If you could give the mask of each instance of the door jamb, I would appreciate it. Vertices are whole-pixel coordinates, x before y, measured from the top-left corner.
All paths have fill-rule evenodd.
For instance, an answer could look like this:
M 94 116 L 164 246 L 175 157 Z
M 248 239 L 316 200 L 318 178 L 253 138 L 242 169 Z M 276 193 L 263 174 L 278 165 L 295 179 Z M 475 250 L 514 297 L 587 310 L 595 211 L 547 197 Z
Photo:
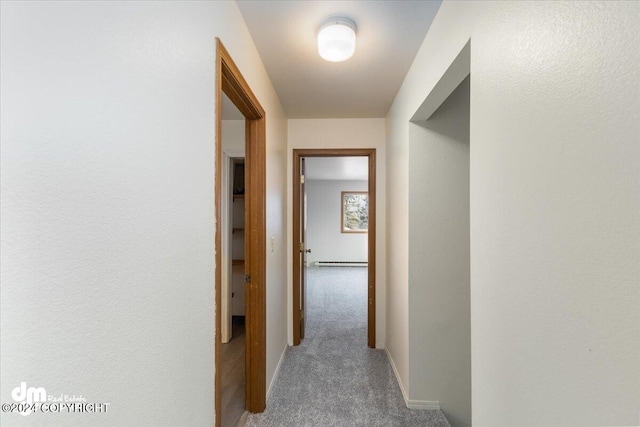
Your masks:
M 245 185 L 248 195 L 246 200 L 245 227 L 246 239 L 245 243 L 246 275 L 250 276 L 250 282 L 245 284 L 246 304 L 246 328 L 245 347 L 246 371 L 245 408 L 251 412 L 263 412 L 266 405 L 266 240 L 266 123 L 265 112 L 220 39 L 216 37 L 215 126 L 215 219 L 216 223 L 215 236 L 215 372 L 215 411 L 216 425 L 221 425 L 221 249 L 221 198 L 222 166 L 221 118 L 222 92 L 224 92 L 245 118 Z
M 305 157 L 336 157 L 359 156 L 368 157 L 369 167 L 368 189 L 369 197 L 368 264 L 368 347 L 375 348 L 376 342 L 376 332 L 375 328 L 376 318 L 376 285 L 375 281 L 376 269 L 376 149 L 293 149 L 293 253 L 293 281 L 292 303 L 293 319 L 293 345 L 299 345 L 301 341 L 300 336 L 300 319 L 299 312 L 295 303 L 300 297 L 300 286 L 299 279 L 300 275 L 299 254 L 300 230 L 300 216 L 299 212 L 300 198 L 300 158 Z

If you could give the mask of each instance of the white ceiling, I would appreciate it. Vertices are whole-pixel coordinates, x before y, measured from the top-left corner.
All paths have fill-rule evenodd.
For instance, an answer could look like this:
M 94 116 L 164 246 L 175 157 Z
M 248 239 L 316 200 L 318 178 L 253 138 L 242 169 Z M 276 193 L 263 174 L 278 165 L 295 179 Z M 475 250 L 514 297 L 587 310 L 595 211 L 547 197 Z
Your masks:
M 305 159 L 305 178 L 313 180 L 368 180 L 368 157 L 310 157 Z
M 238 5 L 286 112 L 289 118 L 338 118 L 385 117 L 440 5 L 441 0 L 431 1 L 397 0 L 393 1 L 287 1 L 237 0 Z M 351 19 L 357 24 L 357 43 L 355 55 L 345 62 L 333 63 L 321 59 L 317 52 L 316 35 L 320 25 L 327 18 L 337 14 Z

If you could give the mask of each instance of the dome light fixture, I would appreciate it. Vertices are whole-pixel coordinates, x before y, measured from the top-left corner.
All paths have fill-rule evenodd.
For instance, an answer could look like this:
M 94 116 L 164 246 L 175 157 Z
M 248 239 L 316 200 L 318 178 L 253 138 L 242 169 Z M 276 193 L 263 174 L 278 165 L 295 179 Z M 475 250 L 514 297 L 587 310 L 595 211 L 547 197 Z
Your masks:
M 321 26 L 317 36 L 319 55 L 324 59 L 331 62 L 341 62 L 350 58 L 355 53 L 356 37 L 356 25 L 352 20 L 341 17 L 333 17 L 326 20 Z

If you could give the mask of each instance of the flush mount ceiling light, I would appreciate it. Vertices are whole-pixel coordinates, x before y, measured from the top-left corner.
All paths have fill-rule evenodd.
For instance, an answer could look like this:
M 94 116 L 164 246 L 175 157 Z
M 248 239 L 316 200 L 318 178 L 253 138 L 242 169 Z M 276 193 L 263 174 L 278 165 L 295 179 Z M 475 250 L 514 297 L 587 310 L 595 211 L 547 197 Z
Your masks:
M 318 42 L 318 52 L 323 59 L 333 62 L 340 62 L 348 59 L 355 53 L 356 37 L 356 26 L 354 22 L 349 19 L 341 17 L 332 17 L 325 21 L 320 28 L 317 38 Z

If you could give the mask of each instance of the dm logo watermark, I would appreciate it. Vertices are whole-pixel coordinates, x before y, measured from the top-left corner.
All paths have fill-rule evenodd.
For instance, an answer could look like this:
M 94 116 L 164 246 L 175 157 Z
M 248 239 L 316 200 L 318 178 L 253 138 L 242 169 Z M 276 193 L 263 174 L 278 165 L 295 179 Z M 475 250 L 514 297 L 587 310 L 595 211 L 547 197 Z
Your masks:
M 2 412 L 17 413 L 23 416 L 27 416 L 34 412 L 51 413 L 107 413 L 111 403 L 104 402 L 96 403 L 90 402 L 82 395 L 73 395 L 61 394 L 58 396 L 48 395 L 44 387 L 27 387 L 27 382 L 21 382 L 19 386 L 14 388 L 10 393 L 14 403 L 1 403 Z
M 27 387 L 26 382 L 21 382 L 19 386 L 14 388 L 11 393 L 11 396 L 14 401 L 20 404 L 24 405 L 19 413 L 24 416 L 31 414 L 34 406 L 34 404 L 47 402 L 47 394 L 45 389 L 41 387 Z

